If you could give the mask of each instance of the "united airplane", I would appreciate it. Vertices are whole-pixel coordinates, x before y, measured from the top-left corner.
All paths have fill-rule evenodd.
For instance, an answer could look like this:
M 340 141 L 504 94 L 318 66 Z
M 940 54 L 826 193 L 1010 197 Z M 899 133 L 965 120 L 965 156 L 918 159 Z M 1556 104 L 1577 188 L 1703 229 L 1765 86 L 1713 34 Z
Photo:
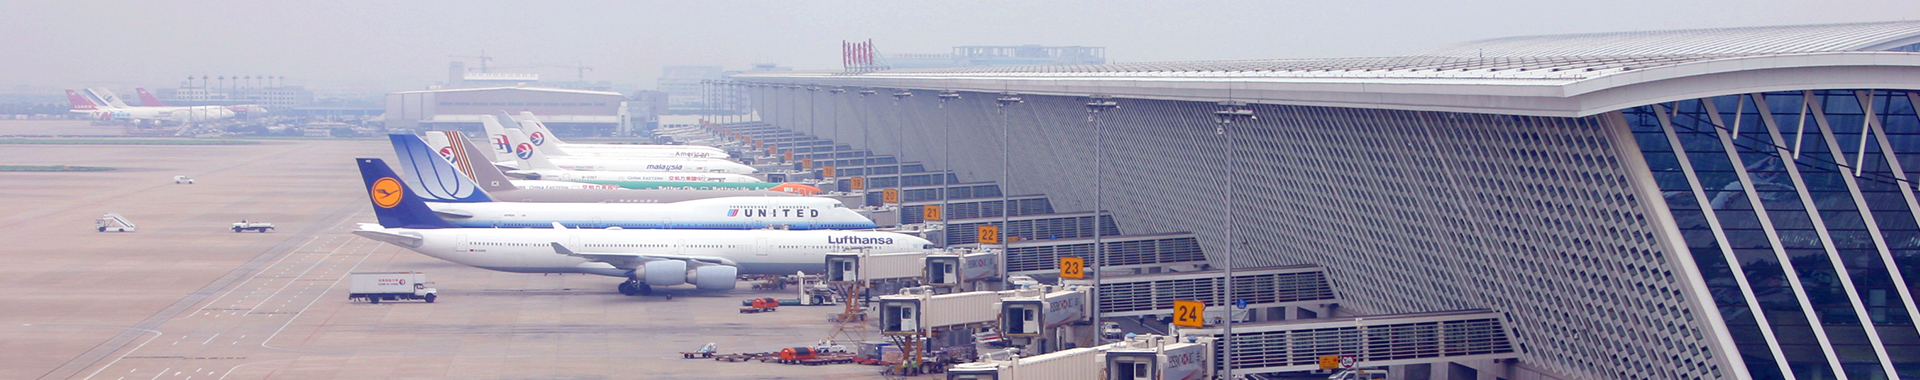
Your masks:
M 693 284 L 700 290 L 733 290 L 739 274 L 781 274 L 824 271 L 824 254 L 864 248 L 876 253 L 910 252 L 931 248 L 929 240 L 899 233 L 863 231 L 574 229 L 559 227 L 536 229 L 460 228 L 442 219 L 379 159 L 356 158 L 379 224 L 363 224 L 354 234 L 455 263 L 491 270 L 519 273 L 580 273 L 627 278 L 617 289 L 626 295 L 651 294 L 653 287 Z

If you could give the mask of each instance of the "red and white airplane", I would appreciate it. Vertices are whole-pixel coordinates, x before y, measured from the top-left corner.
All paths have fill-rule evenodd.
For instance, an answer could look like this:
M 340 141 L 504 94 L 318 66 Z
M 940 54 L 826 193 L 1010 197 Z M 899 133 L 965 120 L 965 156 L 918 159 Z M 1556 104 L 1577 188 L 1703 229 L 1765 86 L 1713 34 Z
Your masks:
M 144 106 L 138 107 L 127 106 L 110 92 L 84 89 L 82 91 L 66 90 L 73 108 L 69 112 L 88 114 L 89 118 L 101 120 L 162 121 L 189 122 L 201 122 L 229 118 L 233 117 L 236 113 L 224 106 L 151 107 Z

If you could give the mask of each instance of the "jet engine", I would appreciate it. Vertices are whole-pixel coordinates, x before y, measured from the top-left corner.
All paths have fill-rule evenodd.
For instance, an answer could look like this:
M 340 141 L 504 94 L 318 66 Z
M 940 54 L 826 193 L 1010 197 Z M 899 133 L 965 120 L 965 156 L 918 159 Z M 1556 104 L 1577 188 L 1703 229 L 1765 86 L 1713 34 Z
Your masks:
M 640 274 L 645 283 L 652 286 L 674 286 L 683 284 L 688 277 L 687 273 L 686 262 L 679 260 L 657 260 L 645 262 Z
M 696 268 L 688 277 L 700 290 L 721 291 L 734 289 L 738 273 L 738 268 L 725 265 L 707 265 Z

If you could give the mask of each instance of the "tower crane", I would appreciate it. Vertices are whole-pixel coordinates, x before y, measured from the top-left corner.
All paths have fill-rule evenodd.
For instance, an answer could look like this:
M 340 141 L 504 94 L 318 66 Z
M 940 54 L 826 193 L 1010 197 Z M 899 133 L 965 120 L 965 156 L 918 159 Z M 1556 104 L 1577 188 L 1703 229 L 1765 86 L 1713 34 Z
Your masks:
M 494 58 L 487 55 L 483 49 L 479 56 L 459 56 L 449 55 L 448 58 L 467 58 L 478 59 L 480 63 L 480 70 L 483 74 L 489 72 L 488 63 Z

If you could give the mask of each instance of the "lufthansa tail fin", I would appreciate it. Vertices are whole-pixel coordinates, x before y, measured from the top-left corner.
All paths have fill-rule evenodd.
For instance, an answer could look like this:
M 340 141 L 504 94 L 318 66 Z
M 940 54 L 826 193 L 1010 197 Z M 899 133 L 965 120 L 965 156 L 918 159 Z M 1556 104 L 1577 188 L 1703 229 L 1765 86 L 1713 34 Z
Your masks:
M 460 203 L 487 202 L 493 201 L 490 197 L 449 162 L 447 157 L 431 148 L 417 136 L 410 134 L 389 134 L 390 140 L 395 150 L 403 172 L 411 175 L 403 179 L 410 189 L 427 201 Z
M 504 173 L 492 163 L 482 158 L 477 147 L 457 131 L 446 131 L 446 136 L 449 140 L 449 147 L 453 153 L 451 157 L 456 166 L 463 170 L 487 192 L 509 191 L 518 189 Z
M 100 109 L 95 103 L 88 99 L 77 91 L 69 89 L 66 91 L 73 110 L 83 110 L 88 111 Z
M 142 105 L 148 107 L 153 107 L 166 106 L 158 98 L 143 88 L 135 88 L 136 92 Z
M 419 229 L 452 228 L 456 227 L 433 213 L 420 197 L 413 193 L 380 158 L 359 158 L 356 159 L 380 226 L 391 228 L 412 228 Z

